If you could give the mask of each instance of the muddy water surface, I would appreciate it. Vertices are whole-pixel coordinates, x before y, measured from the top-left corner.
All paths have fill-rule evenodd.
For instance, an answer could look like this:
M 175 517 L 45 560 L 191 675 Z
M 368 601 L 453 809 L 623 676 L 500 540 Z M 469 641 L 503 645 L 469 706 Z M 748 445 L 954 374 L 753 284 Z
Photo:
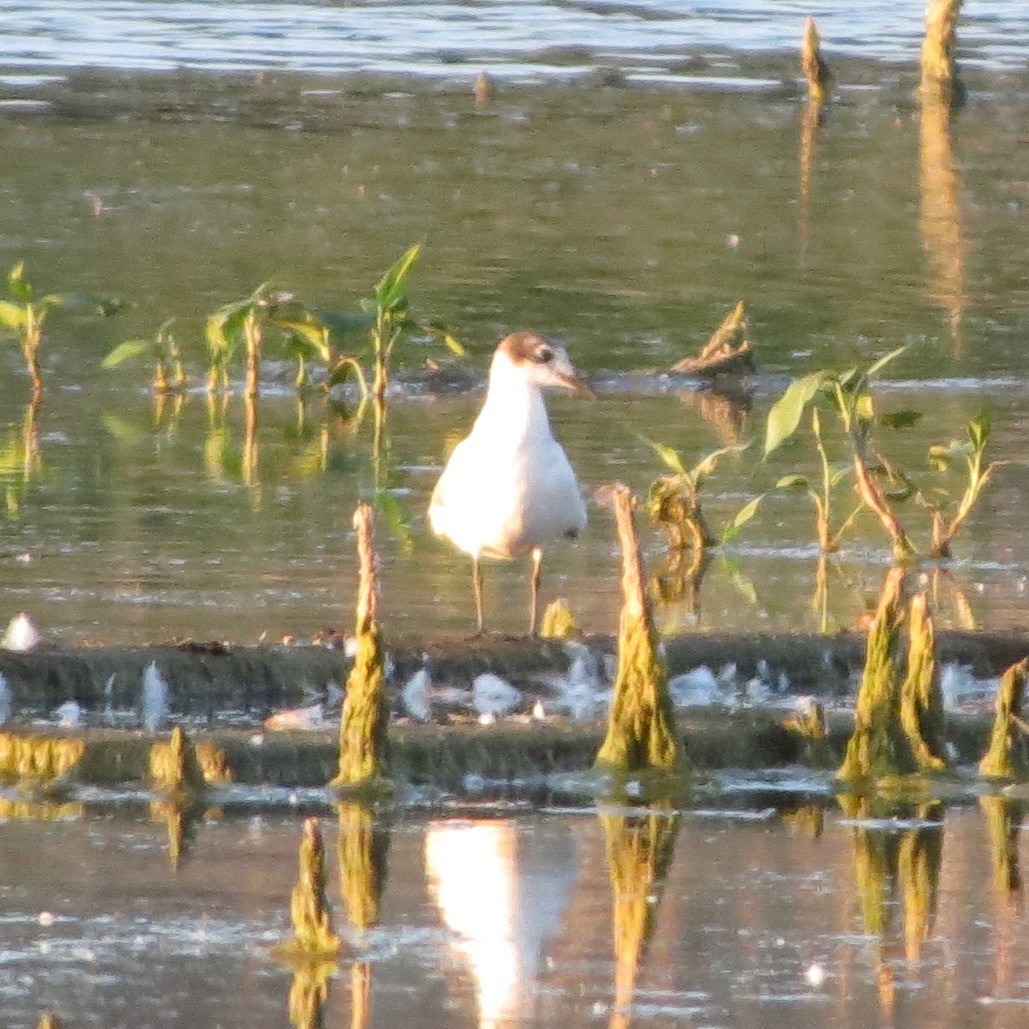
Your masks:
M 1029 969 L 1017 872 L 1018 825 L 1013 853 L 991 847 L 990 826 L 979 807 L 930 808 L 900 821 L 845 817 L 821 800 L 813 806 L 723 808 L 716 802 L 674 816 L 558 811 L 530 814 L 494 809 L 431 816 L 405 815 L 377 824 L 379 853 L 387 855 L 378 924 L 364 932 L 343 928 L 352 948 L 330 981 L 325 1023 L 360 1025 L 653 1025 L 868 1024 L 1017 1026 L 1023 1024 L 1029 999 Z M 31 1025 L 41 1007 L 53 1006 L 74 1026 L 284 1026 L 292 975 L 269 957 L 268 948 L 285 935 L 300 819 L 271 809 L 209 810 L 192 830 L 179 869 L 170 869 L 164 821 L 130 802 L 116 807 L 67 805 L 62 821 L 8 820 L 0 834 L 3 884 L 2 1000 L 5 1026 Z M 329 855 L 329 894 L 342 927 L 348 926 L 336 863 L 337 823 L 329 810 L 324 825 Z

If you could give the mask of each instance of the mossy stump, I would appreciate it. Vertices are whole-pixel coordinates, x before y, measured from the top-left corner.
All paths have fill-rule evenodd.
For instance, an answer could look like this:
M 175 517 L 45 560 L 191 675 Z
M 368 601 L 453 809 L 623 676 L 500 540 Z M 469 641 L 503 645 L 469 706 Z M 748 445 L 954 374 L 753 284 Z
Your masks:
M 51 788 L 68 775 L 80 761 L 85 751 L 85 741 L 78 737 L 48 737 L 22 736 L 12 733 L 0 732 L 0 780 L 31 786 L 39 786 L 45 789 Z
M 622 583 L 623 603 L 619 626 L 617 670 L 606 737 L 596 757 L 595 768 L 605 771 L 627 773 L 651 769 L 674 773 L 687 771 L 687 763 L 676 732 L 673 707 L 667 684 L 667 671 L 658 653 L 652 614 L 646 593 L 645 580 L 634 515 L 635 499 L 627 486 L 615 484 L 612 495 L 617 531 L 622 553 Z
M 329 783 L 330 787 L 352 789 L 385 784 L 387 780 L 388 746 L 387 736 L 388 712 L 385 702 L 384 678 L 384 657 L 377 614 L 377 592 L 371 506 L 362 502 L 355 511 L 353 522 L 356 531 L 359 560 L 359 580 L 356 619 L 357 653 L 346 684 L 346 693 L 341 715 L 338 774 Z
M 828 67 L 821 54 L 820 47 L 821 39 L 814 18 L 807 17 L 802 41 L 801 56 L 802 69 L 808 84 L 808 96 L 812 104 L 820 105 L 826 100 L 831 77 Z
M 828 733 L 823 704 L 813 700 L 805 709 L 792 718 L 786 720 L 784 724 L 787 729 L 797 735 L 802 741 L 802 759 L 807 766 L 813 768 L 829 768 L 833 761 L 828 739 Z
M 564 639 L 576 637 L 579 633 L 574 617 L 566 599 L 560 597 L 548 605 L 543 614 L 539 634 L 541 638 Z
M 206 781 L 192 742 L 181 726 L 174 726 L 168 743 L 155 743 L 151 748 L 149 758 L 149 780 L 153 789 L 169 794 L 195 794 L 203 792 L 206 787 Z
M 923 96 L 950 99 L 956 80 L 955 46 L 956 38 L 956 26 L 962 0 L 928 0 L 925 17 L 926 30 L 921 51 L 921 91 Z
M 754 371 L 755 364 L 752 344 L 745 338 L 747 325 L 744 302 L 740 300 L 723 320 L 696 357 L 685 357 L 670 368 L 673 373 L 706 377 L 715 377 L 721 375 L 743 375 Z
M 293 963 L 313 965 L 332 960 L 338 956 L 342 945 L 333 928 L 331 909 L 327 901 L 323 843 L 318 818 L 307 818 L 305 822 L 299 853 L 299 870 L 298 881 L 292 892 L 290 908 L 293 938 L 275 948 L 276 955 Z
M 901 689 L 900 708 L 901 722 L 918 768 L 923 771 L 936 772 L 946 768 L 945 714 L 937 664 L 935 631 L 926 596 L 920 592 L 911 599 L 908 615 L 908 634 L 909 644 L 906 675 Z
M 1026 691 L 1026 680 L 1029 673 L 1029 658 L 1025 658 L 1006 669 L 999 686 L 996 703 L 996 715 L 988 750 L 980 762 L 979 773 L 985 777 L 1019 780 L 1029 779 L 1029 744 L 1027 738 L 1029 727 L 1021 717 L 1021 713 Z
M 898 657 L 904 608 L 902 593 L 904 578 L 902 570 L 894 568 L 889 573 L 867 641 L 865 665 L 856 703 L 854 729 L 848 744 L 844 760 L 836 775 L 839 780 L 855 783 L 880 780 L 910 774 L 919 768 L 901 720 Z

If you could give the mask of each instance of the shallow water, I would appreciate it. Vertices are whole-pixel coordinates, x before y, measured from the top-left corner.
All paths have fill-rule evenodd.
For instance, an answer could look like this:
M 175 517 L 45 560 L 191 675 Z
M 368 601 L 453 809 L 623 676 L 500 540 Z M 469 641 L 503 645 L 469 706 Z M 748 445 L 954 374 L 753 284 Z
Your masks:
M 417 89 L 304 96 L 304 80 L 153 79 L 81 81 L 47 113 L 9 115 L 0 191 L 5 217 L 0 263 L 23 258 L 39 287 L 119 294 L 135 306 L 101 323 L 58 310 L 51 316 L 43 362 L 49 390 L 35 424 L 25 422 L 28 392 L 16 346 L 0 351 L 7 388 L 0 392 L 0 477 L 8 503 L 0 529 L 5 618 L 27 609 L 51 639 L 144 642 L 178 636 L 253 639 L 307 633 L 350 618 L 350 511 L 371 486 L 370 427 L 327 416 L 317 398 L 298 414 L 285 365 L 267 366 L 255 474 L 245 482 L 239 397 L 212 415 L 199 392 L 155 410 L 143 365 L 104 372 L 98 362 L 111 345 L 174 316 L 191 369 L 203 375 L 202 316 L 272 275 L 316 307 L 349 310 L 407 243 L 426 240 L 411 288 L 419 313 L 446 321 L 468 345 L 471 391 L 431 395 L 409 378 L 431 347 L 407 351 L 391 413 L 393 485 L 411 520 L 410 553 L 380 531 L 386 617 L 399 632 L 465 628 L 472 617 L 467 561 L 428 535 L 423 510 L 446 452 L 473 421 L 490 348 L 506 330 L 532 325 L 562 340 L 601 391 L 595 403 L 554 397 L 551 418 L 587 489 L 621 477 L 641 492 L 661 469 L 638 434 L 681 448 L 687 460 L 732 441 L 760 438 L 765 412 L 793 374 L 869 361 L 902 343 L 910 346 L 882 393 L 886 409 L 921 408 L 921 424 L 883 439 L 888 454 L 929 489 L 926 447 L 957 436 L 984 400 L 993 407 L 995 457 L 1021 458 L 1027 429 L 1024 350 L 1029 314 L 1024 178 L 1014 170 L 1012 145 L 1027 110 L 1019 97 L 973 98 L 941 142 L 936 125 L 921 156 L 918 113 L 884 93 L 858 93 L 831 106 L 804 186 L 798 168 L 802 110 L 788 97 L 579 86 L 508 91 L 482 110 L 466 94 Z M 887 553 L 875 522 L 863 516 L 831 571 L 825 612 L 811 608 L 816 574 L 811 510 L 804 498 L 772 495 L 724 561 L 713 561 L 697 605 L 684 601 L 662 613 L 667 628 L 838 627 L 858 619 L 878 588 Z M 1025 500 L 1028 472 L 1018 465 L 1000 470 L 958 542 L 952 579 L 936 580 L 942 622 L 1021 625 L 1026 584 Z M 735 405 L 639 369 L 660 369 L 699 347 L 737 297 L 745 299 L 761 368 L 754 395 Z M 596 510 L 581 542 L 547 559 L 546 595 L 566 594 L 584 627 L 609 631 L 615 622 L 615 556 L 609 516 Z M 728 463 L 711 479 L 707 512 L 716 526 L 790 470 L 812 469 L 808 447 L 797 447 L 760 466 L 756 452 Z M 524 626 L 525 568 L 504 564 L 487 569 L 488 624 L 509 631 Z M 924 545 L 928 517 L 908 504 L 911 533 Z M 661 559 L 660 539 L 646 537 L 654 569 Z
M 564 810 L 531 814 L 501 807 L 404 814 L 374 825 L 375 853 L 386 858 L 377 924 L 362 933 L 348 926 L 340 891 L 355 881 L 338 876 L 336 817 L 326 811 L 329 896 L 352 950 L 331 981 L 324 1024 L 413 1025 L 772 1025 L 1022 1025 L 1029 1000 L 1029 967 L 1020 886 L 1012 889 L 1011 864 L 989 867 L 1003 855 L 992 848 L 989 825 L 979 807 L 933 808 L 898 820 L 852 819 L 799 797 L 776 806 L 726 808 L 716 800 L 681 814 L 647 817 Z M 267 953 L 286 934 L 300 818 L 269 808 L 209 810 L 194 830 L 179 869 L 170 869 L 165 825 L 160 813 L 126 803 L 65 808 L 63 821 L 24 820 L 6 809 L 0 849 L 4 869 L 0 998 L 8 1025 L 30 1025 L 48 1005 L 73 1025 L 284 1026 L 292 976 Z M 348 815 L 347 832 L 374 826 Z M 366 1022 L 360 1019 L 361 983 L 367 984 Z M 1014 828 L 1015 866 L 1024 835 Z

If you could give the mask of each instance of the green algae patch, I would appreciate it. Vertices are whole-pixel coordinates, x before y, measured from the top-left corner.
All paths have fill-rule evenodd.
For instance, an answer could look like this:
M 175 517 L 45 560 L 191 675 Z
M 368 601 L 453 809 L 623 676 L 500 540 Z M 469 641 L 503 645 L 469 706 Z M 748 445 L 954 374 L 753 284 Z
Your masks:
M 980 774 L 985 777 L 1020 780 L 1029 779 L 1029 744 L 1027 738 L 1029 727 L 1021 717 L 1026 689 L 1026 679 L 1029 672 L 1029 658 L 1025 658 L 1011 666 L 1004 674 L 997 693 L 995 718 L 988 749 L 979 766 Z
M 291 894 L 290 912 L 293 937 L 274 948 L 274 956 L 291 964 L 310 964 L 317 965 L 336 958 L 342 949 L 342 942 L 334 930 L 331 910 L 326 895 L 326 880 L 323 843 L 318 819 L 309 818 L 305 820 L 299 851 L 298 880 Z
M 381 789 L 387 779 L 388 751 L 388 711 L 385 701 L 384 656 L 377 613 L 377 592 L 371 506 L 361 502 L 355 512 L 353 523 L 356 531 L 359 562 L 359 581 L 356 617 L 357 654 L 347 682 L 340 724 L 338 772 L 328 785 L 342 789 Z
M 612 492 L 616 527 L 622 554 L 622 589 L 623 599 L 618 638 L 618 662 L 607 732 L 594 763 L 595 770 L 619 774 L 651 769 L 677 774 L 688 772 L 688 765 L 676 732 L 673 705 L 669 691 L 667 670 L 657 651 L 656 633 L 648 597 L 634 513 L 635 499 L 626 486 L 617 483 Z

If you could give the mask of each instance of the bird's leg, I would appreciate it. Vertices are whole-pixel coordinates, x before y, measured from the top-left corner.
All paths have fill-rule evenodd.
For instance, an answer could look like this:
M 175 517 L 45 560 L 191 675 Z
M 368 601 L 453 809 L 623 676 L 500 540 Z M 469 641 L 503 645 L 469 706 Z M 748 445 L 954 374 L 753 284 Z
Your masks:
M 541 576 L 542 548 L 536 546 L 531 553 L 531 587 L 530 610 L 530 635 L 535 636 L 537 618 L 538 598 Z
M 477 631 L 480 635 L 483 631 L 483 611 L 482 588 L 482 576 L 478 554 L 473 557 L 473 586 L 476 609 Z

